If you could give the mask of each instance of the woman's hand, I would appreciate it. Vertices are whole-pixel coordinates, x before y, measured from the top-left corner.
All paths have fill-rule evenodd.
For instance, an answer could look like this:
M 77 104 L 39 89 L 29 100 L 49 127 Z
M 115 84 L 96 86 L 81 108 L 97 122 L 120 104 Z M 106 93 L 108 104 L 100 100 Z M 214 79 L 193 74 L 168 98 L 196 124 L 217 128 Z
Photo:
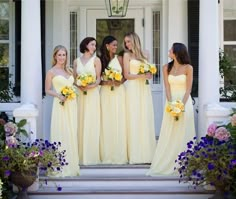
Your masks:
M 58 98 L 61 102 L 65 102 L 66 101 L 66 97 L 60 94 L 58 94 L 57 98 L 58 96 Z
M 145 73 L 145 77 L 146 79 L 150 79 L 154 76 L 150 73 Z

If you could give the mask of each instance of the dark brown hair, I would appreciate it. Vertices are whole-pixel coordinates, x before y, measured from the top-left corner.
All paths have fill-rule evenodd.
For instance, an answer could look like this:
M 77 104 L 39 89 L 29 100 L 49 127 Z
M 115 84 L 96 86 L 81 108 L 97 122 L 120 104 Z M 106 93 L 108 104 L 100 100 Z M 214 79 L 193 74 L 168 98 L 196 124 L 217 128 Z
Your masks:
M 96 41 L 96 39 L 92 37 L 87 37 L 83 39 L 80 44 L 80 52 L 82 53 L 86 53 L 84 52 L 89 51 L 87 47 L 88 44 L 92 41 Z
M 106 36 L 103 40 L 102 44 L 100 48 L 100 56 L 102 67 L 102 71 L 100 72 L 104 72 L 106 68 L 107 68 L 110 61 L 111 60 L 109 52 L 107 49 L 106 45 L 111 43 L 112 42 L 118 40 L 114 37 L 109 35 L 110 36 Z
M 191 64 L 190 58 L 187 48 L 184 44 L 180 43 L 173 43 L 172 47 L 173 53 L 173 55 L 174 53 L 179 64 Z M 174 64 L 174 60 L 172 60 L 172 61 L 168 63 L 168 72 L 169 74 Z

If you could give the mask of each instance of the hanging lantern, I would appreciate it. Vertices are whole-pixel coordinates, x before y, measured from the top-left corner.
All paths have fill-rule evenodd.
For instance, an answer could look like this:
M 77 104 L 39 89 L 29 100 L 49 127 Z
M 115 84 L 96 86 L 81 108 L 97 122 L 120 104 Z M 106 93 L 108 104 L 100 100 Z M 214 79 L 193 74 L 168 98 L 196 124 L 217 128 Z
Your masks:
M 109 17 L 124 17 L 126 16 L 129 0 L 105 0 L 107 12 Z

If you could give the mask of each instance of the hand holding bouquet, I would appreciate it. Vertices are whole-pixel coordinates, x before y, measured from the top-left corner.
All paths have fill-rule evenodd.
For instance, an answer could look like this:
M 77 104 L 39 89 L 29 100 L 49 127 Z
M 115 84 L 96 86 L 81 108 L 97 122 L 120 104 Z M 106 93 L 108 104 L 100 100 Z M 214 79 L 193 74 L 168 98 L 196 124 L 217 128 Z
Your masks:
M 139 68 L 139 73 L 137 74 L 142 74 L 151 73 L 153 76 L 157 71 L 157 69 L 155 65 L 153 64 L 151 64 L 147 62 L 143 62 L 143 64 L 142 62 Z M 146 83 L 148 86 L 149 82 L 148 79 L 146 79 Z
M 110 80 L 112 81 L 116 81 L 120 82 L 121 81 L 123 77 L 121 73 L 121 71 L 114 69 L 110 67 L 109 66 L 107 70 L 106 68 L 103 74 L 103 80 L 106 81 Z M 114 89 L 114 85 L 111 86 L 111 91 L 115 90 Z
M 95 76 L 89 73 L 86 73 L 78 75 L 77 79 L 77 83 L 79 86 L 86 87 L 88 85 L 90 85 L 96 82 L 96 80 Z M 83 92 L 84 95 L 87 95 L 87 91 L 85 89 Z
M 178 122 L 179 117 L 181 116 L 184 111 L 184 105 L 182 101 L 180 100 L 174 100 L 176 101 L 169 102 L 166 107 L 166 112 L 170 113 L 172 117 L 173 116 L 176 122 L 177 120 Z
M 75 99 L 76 95 L 76 93 L 74 87 L 68 86 L 66 86 L 62 88 L 61 91 L 61 95 L 65 97 L 67 99 L 65 100 L 70 100 Z M 65 101 L 60 101 L 59 103 L 64 106 Z

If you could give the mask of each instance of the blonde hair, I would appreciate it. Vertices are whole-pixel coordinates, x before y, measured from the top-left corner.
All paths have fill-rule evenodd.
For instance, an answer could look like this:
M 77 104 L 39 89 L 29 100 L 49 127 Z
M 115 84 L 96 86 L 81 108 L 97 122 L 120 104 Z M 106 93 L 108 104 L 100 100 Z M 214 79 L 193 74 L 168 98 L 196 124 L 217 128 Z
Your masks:
M 132 49 L 131 50 L 127 49 L 126 45 L 125 44 L 125 39 L 123 42 L 123 47 L 125 50 L 126 51 L 133 53 L 136 58 L 137 59 L 141 61 L 143 61 L 147 59 L 143 52 L 141 48 L 141 44 L 139 36 L 136 33 L 132 32 L 131 33 L 127 33 L 124 38 L 127 37 L 129 37 L 131 41 L 132 47 Z
M 52 62 L 52 67 L 56 65 L 57 63 L 56 59 L 55 58 L 58 52 L 58 51 L 62 50 L 65 51 L 66 55 L 66 59 L 64 65 L 64 70 L 70 74 L 72 73 L 72 71 L 67 65 L 67 57 L 68 53 L 66 47 L 65 47 L 61 45 L 57 45 L 54 49 L 53 51 Z

